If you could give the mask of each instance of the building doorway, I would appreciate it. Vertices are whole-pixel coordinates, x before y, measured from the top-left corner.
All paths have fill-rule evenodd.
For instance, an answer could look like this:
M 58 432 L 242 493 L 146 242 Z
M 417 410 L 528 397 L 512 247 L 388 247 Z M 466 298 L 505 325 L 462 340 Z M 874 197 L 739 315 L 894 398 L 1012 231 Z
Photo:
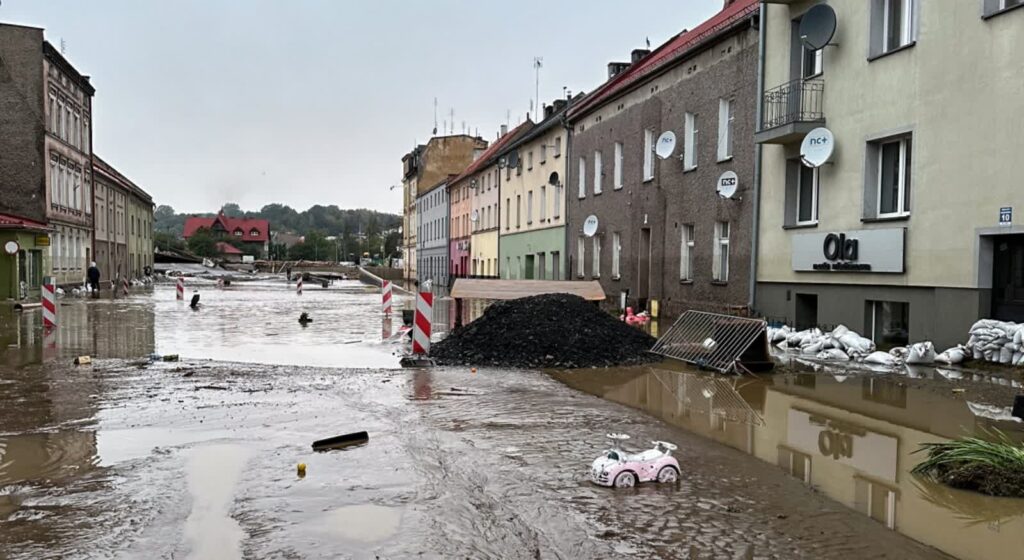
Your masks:
M 543 280 L 547 279 L 546 276 L 546 253 L 537 253 L 537 269 L 536 278 Z
M 552 280 L 561 280 L 560 271 L 560 252 L 556 251 L 551 252 L 552 266 Z
M 1017 235 L 995 236 L 994 242 L 992 293 L 992 316 L 1000 320 L 1018 322 L 1024 321 L 1024 235 Z
M 818 298 L 817 294 L 801 294 L 799 293 L 795 295 L 795 317 L 797 330 L 805 330 L 817 326 L 818 322 Z
M 638 306 L 640 310 L 646 310 L 648 297 L 649 299 L 651 271 L 651 232 L 650 228 L 642 228 L 640 234 L 639 246 L 637 264 L 638 262 L 638 268 L 636 276 L 638 285 L 637 290 Z
M 525 279 L 534 279 L 534 266 L 535 256 L 531 254 L 526 256 L 525 261 Z

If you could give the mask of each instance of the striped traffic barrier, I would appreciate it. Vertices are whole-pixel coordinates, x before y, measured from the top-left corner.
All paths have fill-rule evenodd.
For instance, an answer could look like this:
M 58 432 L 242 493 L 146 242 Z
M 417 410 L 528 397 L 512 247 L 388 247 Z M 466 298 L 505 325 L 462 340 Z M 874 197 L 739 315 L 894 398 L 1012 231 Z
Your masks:
M 390 315 L 392 311 L 392 286 L 391 281 L 383 280 L 382 285 L 382 310 L 385 315 Z
M 412 354 L 420 354 L 425 355 L 429 353 L 431 331 L 433 294 L 429 292 L 418 292 L 416 300 L 416 306 L 414 323 L 413 342 Z
M 300 274 L 297 279 L 297 295 L 302 295 L 303 285 L 303 276 Z
M 57 326 L 57 314 L 55 284 L 50 280 L 43 284 L 42 289 L 42 312 L 44 328 L 49 329 L 53 328 Z
M 126 277 L 122 279 L 122 292 L 124 296 L 128 296 L 129 294 L 129 281 L 127 277 Z
M 184 277 L 178 277 L 176 284 L 176 299 L 180 301 L 184 300 Z

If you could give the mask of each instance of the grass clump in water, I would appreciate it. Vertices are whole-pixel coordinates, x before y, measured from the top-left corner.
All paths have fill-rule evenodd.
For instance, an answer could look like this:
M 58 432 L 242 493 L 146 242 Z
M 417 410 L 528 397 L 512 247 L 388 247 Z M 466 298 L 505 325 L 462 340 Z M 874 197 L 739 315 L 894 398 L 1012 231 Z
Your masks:
M 929 457 L 913 468 L 912 473 L 930 476 L 952 487 L 975 491 L 994 496 L 1024 497 L 1024 444 L 1014 442 L 1003 432 L 993 428 L 992 439 L 969 437 L 942 443 L 927 443 L 915 452 L 926 452 Z

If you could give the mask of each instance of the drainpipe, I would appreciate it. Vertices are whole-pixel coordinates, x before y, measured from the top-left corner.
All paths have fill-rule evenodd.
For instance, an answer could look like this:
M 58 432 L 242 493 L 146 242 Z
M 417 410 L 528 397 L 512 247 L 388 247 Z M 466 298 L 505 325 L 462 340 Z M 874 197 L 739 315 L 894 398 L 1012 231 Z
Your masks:
M 758 261 L 759 231 L 759 224 L 761 193 L 762 145 L 758 142 L 755 146 L 754 175 L 754 183 L 752 229 L 751 256 L 749 287 L 748 307 L 753 311 L 756 305 L 756 296 Z M 766 43 L 766 16 L 767 8 L 765 0 L 761 0 L 759 8 L 759 30 L 758 63 L 756 91 L 757 98 L 755 116 L 755 126 L 757 131 L 761 128 L 764 97 L 764 74 Z

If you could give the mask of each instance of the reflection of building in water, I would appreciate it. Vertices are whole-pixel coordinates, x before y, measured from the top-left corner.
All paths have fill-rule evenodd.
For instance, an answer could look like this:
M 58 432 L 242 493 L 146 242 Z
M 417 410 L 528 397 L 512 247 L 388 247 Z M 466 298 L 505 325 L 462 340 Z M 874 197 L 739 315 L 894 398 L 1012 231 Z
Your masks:
M 694 373 L 638 369 L 605 373 L 559 374 L 559 378 L 571 386 L 644 410 L 664 420 L 749 453 L 777 465 L 822 493 L 912 538 L 964 559 L 1004 558 L 1007 552 L 1024 548 L 1024 500 L 998 498 L 952 489 L 909 474 L 922 456 L 913 454 L 923 443 L 948 440 L 974 431 L 988 421 L 974 416 L 964 402 L 928 390 L 910 389 L 892 380 L 867 377 L 840 380 L 820 375 L 776 376 L 766 381 L 712 377 Z
M 155 351 L 154 310 L 149 306 L 133 306 L 126 309 L 122 307 L 101 305 L 88 307 L 88 323 L 85 327 L 92 330 L 87 334 L 91 339 L 92 352 L 96 357 L 130 359 L 149 355 Z
M 0 485 L 42 481 L 58 483 L 65 479 L 81 476 L 97 463 L 97 448 L 95 431 L 60 431 L 60 432 L 23 434 L 0 437 Z

